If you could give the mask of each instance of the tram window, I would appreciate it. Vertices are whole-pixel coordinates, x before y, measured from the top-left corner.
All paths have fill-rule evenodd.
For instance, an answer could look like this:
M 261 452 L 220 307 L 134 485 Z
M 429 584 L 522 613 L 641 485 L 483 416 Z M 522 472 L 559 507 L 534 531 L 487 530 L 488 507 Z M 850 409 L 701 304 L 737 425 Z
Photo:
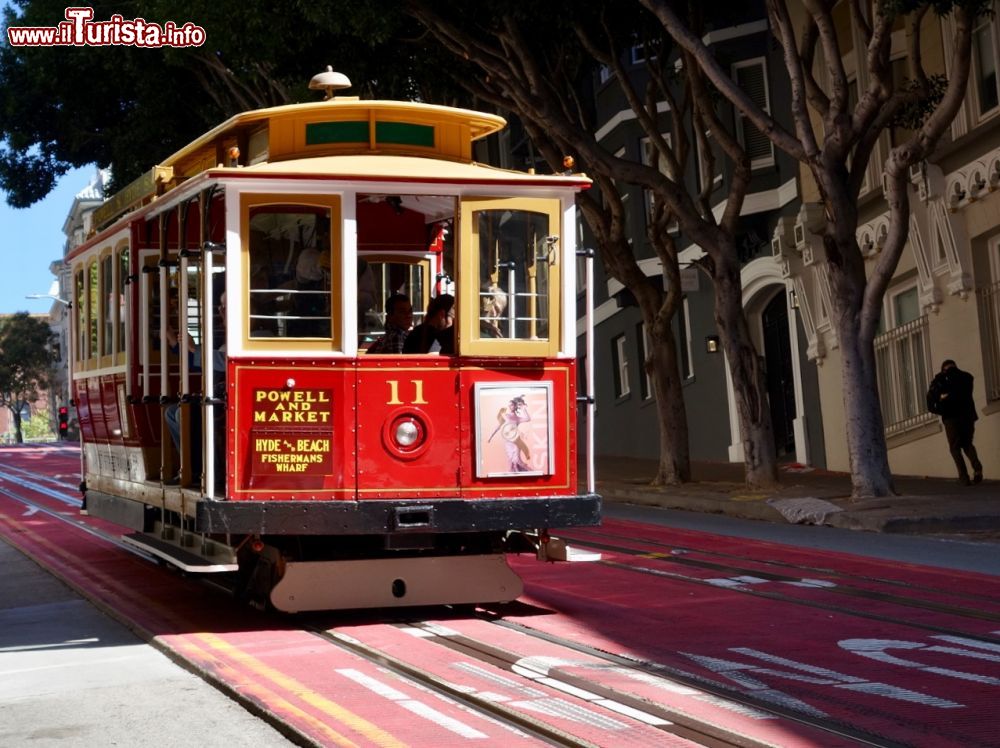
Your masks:
M 251 210 L 249 230 L 249 335 L 253 338 L 331 338 L 331 257 L 330 210 L 299 207 L 267 207 Z
M 161 316 L 160 297 L 160 283 L 157 275 L 150 274 L 144 277 L 148 278 L 147 293 L 147 305 L 149 325 L 150 346 L 152 351 L 160 351 L 160 320 Z M 145 259 L 145 264 L 151 267 L 157 265 L 158 255 L 148 255 Z
M 420 258 L 415 261 L 397 261 L 360 258 L 358 266 L 358 322 L 359 348 L 366 349 L 385 332 L 386 300 L 391 296 L 399 294 L 406 296 L 411 302 L 414 312 L 414 326 L 421 322 L 427 298 L 429 263 Z
M 186 327 L 188 335 L 196 345 L 200 345 L 202 340 L 201 327 L 201 316 L 199 272 L 197 267 L 189 265 L 187 269 Z
M 113 351 L 114 315 L 114 303 L 115 295 L 112 276 L 113 268 L 113 258 L 110 254 L 101 259 L 100 282 L 100 293 L 105 302 L 102 309 L 103 335 L 101 350 L 101 356 L 111 355 Z
M 77 311 L 77 321 L 76 360 L 81 361 L 85 360 L 87 356 L 86 339 L 87 341 L 87 326 L 86 283 L 84 269 L 79 269 L 76 274 L 75 300 L 75 307 Z
M 87 328 L 89 332 L 89 357 L 96 358 L 99 353 L 99 327 L 98 320 L 100 305 L 99 289 L 98 264 L 96 260 L 89 265 L 88 282 Z
M 547 239 L 550 235 L 549 215 L 519 210 L 484 210 L 473 213 L 479 240 L 478 246 L 480 275 L 479 332 L 481 338 L 499 338 L 515 340 L 547 340 L 549 336 L 549 322 L 550 268 L 552 248 Z
M 125 307 L 126 299 L 126 282 L 128 278 L 128 248 L 121 250 L 119 254 L 119 270 L 117 290 L 118 318 L 118 329 L 117 352 L 124 353 L 126 348 L 126 311 Z

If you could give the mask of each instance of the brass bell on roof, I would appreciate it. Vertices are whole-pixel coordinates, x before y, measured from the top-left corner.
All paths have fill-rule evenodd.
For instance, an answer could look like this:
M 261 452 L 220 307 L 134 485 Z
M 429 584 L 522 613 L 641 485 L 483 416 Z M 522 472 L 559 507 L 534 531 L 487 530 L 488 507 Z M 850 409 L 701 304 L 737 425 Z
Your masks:
M 342 73 L 334 72 L 332 66 L 327 65 L 325 72 L 313 76 L 309 83 L 310 90 L 326 90 L 324 100 L 332 99 L 334 90 L 349 88 L 352 84 L 348 77 Z

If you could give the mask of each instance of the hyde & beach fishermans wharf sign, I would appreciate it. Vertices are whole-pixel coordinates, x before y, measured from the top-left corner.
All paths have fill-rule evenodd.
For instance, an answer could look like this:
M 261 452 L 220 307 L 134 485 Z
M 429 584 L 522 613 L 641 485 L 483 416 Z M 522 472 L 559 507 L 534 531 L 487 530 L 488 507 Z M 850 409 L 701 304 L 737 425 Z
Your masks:
M 332 421 L 332 391 L 317 389 L 258 389 L 253 392 L 252 428 L 250 437 L 251 473 L 256 476 L 287 474 L 310 475 L 326 475 L 332 471 L 332 442 L 330 428 Z

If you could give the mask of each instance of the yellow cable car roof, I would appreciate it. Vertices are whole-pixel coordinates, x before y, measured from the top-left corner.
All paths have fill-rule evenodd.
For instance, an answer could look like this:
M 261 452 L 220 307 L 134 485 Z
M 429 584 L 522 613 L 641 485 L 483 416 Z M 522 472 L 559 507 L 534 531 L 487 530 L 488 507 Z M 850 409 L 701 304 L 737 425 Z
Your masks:
M 338 97 L 327 101 L 287 105 L 244 112 L 236 115 L 196 139 L 161 162 L 161 166 L 177 166 L 199 151 L 212 147 L 229 133 L 286 122 L 309 125 L 330 122 L 347 122 L 359 118 L 372 121 L 406 122 L 412 120 L 435 125 L 459 126 L 467 132 L 470 143 L 503 129 L 507 120 L 497 115 L 470 110 L 416 102 L 377 100 L 362 100 L 356 97 Z M 304 143 L 298 142 L 297 146 L 301 148 Z
M 406 182 L 474 184 L 530 184 L 542 186 L 587 187 L 591 182 L 584 174 L 560 175 L 542 175 L 498 168 L 473 162 L 446 161 L 410 156 L 386 155 L 339 155 L 256 164 L 251 166 L 231 168 L 218 168 L 211 170 L 211 177 L 233 176 L 296 177 L 320 177 L 353 181 L 360 180 Z

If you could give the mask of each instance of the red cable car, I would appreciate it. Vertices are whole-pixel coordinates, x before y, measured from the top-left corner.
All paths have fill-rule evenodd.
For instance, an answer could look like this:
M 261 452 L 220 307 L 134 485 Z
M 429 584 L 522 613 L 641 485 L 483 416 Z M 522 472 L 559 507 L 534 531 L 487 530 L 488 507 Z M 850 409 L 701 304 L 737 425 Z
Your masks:
M 529 549 L 550 560 L 571 555 L 547 529 L 599 523 L 600 499 L 594 492 L 592 460 L 587 459 L 586 489 L 577 488 L 578 397 L 576 193 L 590 184 L 582 174 L 542 175 L 491 168 L 473 161 L 473 142 L 504 127 L 495 115 L 417 103 L 334 98 L 321 102 L 240 113 L 170 157 L 95 211 L 96 234 L 71 255 L 75 291 L 73 384 L 83 445 L 86 509 L 134 530 L 128 541 L 189 571 L 231 573 L 247 598 L 285 610 L 507 601 L 519 596 L 522 584 L 506 564 L 505 554 Z

